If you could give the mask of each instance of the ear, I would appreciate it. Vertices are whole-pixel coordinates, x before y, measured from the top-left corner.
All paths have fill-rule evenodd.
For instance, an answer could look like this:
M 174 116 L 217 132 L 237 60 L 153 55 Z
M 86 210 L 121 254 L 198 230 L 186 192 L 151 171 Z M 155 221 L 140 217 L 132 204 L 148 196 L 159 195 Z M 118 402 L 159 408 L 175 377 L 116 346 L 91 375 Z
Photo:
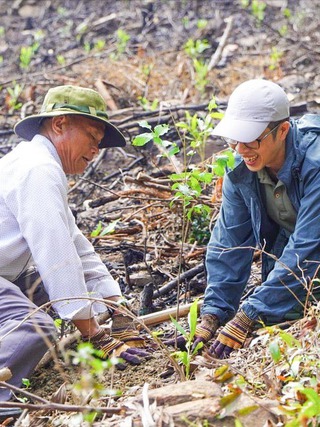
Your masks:
M 282 140 L 284 141 L 285 140 L 290 128 L 290 123 L 289 121 L 285 121 L 279 126 L 278 133 L 278 137 Z
M 67 122 L 67 117 L 66 115 L 62 115 L 60 116 L 56 116 L 52 118 L 52 124 L 51 124 L 53 132 L 58 135 L 61 135 L 63 132 L 63 130 Z

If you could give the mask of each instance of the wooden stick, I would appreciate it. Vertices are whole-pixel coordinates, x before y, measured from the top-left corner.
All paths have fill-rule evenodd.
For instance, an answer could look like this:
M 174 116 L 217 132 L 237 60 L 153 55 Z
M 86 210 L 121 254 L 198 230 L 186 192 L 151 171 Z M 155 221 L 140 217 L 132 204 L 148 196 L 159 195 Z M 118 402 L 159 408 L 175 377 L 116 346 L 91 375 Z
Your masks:
M 219 44 L 216 50 L 210 60 L 208 67 L 208 71 L 209 71 L 214 67 L 216 66 L 220 59 L 227 40 L 231 31 L 233 23 L 233 17 L 228 17 L 225 21 L 227 24 L 224 32 L 222 36 Z
M 178 277 L 170 281 L 159 289 L 158 291 L 155 291 L 153 297 L 154 299 L 159 297 L 162 296 L 167 293 L 172 289 L 177 286 L 178 282 L 180 281 L 180 282 L 184 280 L 189 279 L 204 271 L 204 267 L 203 263 L 200 264 L 183 273 Z
M 139 320 L 143 322 L 146 326 L 153 326 L 160 323 L 170 320 L 170 316 L 174 317 L 175 316 L 177 312 L 177 307 L 173 307 L 168 309 L 157 312 L 152 313 L 138 317 Z M 189 312 L 190 308 L 193 303 L 187 303 L 189 304 L 181 305 L 179 308 L 179 317 L 185 317 Z M 198 311 L 199 311 L 203 303 L 203 301 L 198 301 Z

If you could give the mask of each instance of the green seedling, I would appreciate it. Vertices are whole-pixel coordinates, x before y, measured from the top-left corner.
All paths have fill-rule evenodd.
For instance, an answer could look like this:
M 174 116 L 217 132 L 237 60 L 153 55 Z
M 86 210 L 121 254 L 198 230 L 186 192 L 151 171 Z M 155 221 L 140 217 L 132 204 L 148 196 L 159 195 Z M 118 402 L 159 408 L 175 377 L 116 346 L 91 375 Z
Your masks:
M 22 378 L 22 383 L 27 389 L 30 388 L 31 384 L 29 379 L 25 378 Z
M 210 48 L 210 44 L 209 43 L 206 39 L 200 40 L 194 40 L 190 38 L 185 44 L 183 48 L 185 52 L 191 59 L 195 59 L 199 57 L 206 49 Z
M 223 117 L 223 113 L 216 112 L 217 106 L 214 96 L 208 105 L 208 113 L 204 116 L 200 116 L 196 113 L 192 116 L 187 110 L 185 113 L 185 121 L 177 122 L 176 127 L 182 130 L 184 138 L 189 142 L 191 150 L 186 154 L 189 156 L 194 154 L 194 151 L 198 153 L 202 162 L 205 160 L 205 154 L 206 146 L 208 139 L 211 135 L 214 128 L 214 119 L 220 119 Z
M 22 107 L 22 103 L 20 101 L 19 103 L 19 98 L 22 92 L 23 88 L 20 84 L 14 81 L 13 83 L 13 87 L 9 87 L 7 88 L 7 92 L 9 96 L 7 100 L 7 103 L 9 107 L 9 112 L 11 113 L 16 110 L 18 110 Z
M 152 141 L 162 147 L 164 150 L 163 156 L 171 158 L 170 157 L 178 153 L 179 151 L 177 144 L 163 139 L 162 136 L 166 134 L 169 130 L 169 126 L 165 124 L 163 125 L 158 125 L 153 128 L 149 125 L 147 121 L 141 121 L 138 123 L 140 127 L 148 129 L 150 131 L 139 135 L 134 138 L 132 142 L 132 146 L 139 146 L 141 147 Z
M 102 237 L 102 236 L 114 233 L 116 226 L 119 220 L 114 220 L 116 221 L 112 221 L 107 227 L 103 228 L 102 223 L 100 220 L 96 228 L 92 231 L 90 236 L 93 237 Z
M 113 59 L 117 59 L 120 56 L 125 52 L 129 41 L 131 37 L 130 36 L 127 32 L 121 29 L 118 29 L 116 33 L 116 38 L 117 36 L 116 43 L 116 52 L 114 52 L 109 56 Z
M 197 354 L 199 350 L 203 347 L 203 342 L 198 343 L 194 349 L 193 346 L 193 340 L 195 336 L 197 322 L 198 312 L 198 300 L 195 300 L 192 304 L 188 315 L 189 333 L 171 316 L 171 320 L 179 333 L 185 337 L 186 343 L 186 351 L 176 351 L 172 353 L 172 356 L 179 360 L 184 366 L 185 370 L 186 379 L 190 379 L 190 367 L 193 356 Z
M 197 22 L 197 28 L 199 29 L 203 29 L 208 25 L 208 21 L 205 19 L 199 19 Z
M 276 47 L 273 46 L 271 50 L 270 59 L 270 63 L 269 68 L 270 70 L 274 70 L 279 67 L 281 59 L 283 55 L 283 52 L 279 51 Z
M 36 41 L 30 46 L 22 46 L 20 52 L 20 68 L 25 70 L 29 68 L 32 59 L 34 55 L 37 51 L 40 45 L 40 43 Z
M 67 62 L 66 61 L 63 55 L 58 54 L 56 57 L 57 63 L 61 65 L 63 65 Z
M 234 155 L 231 150 L 227 150 L 216 158 L 213 163 L 201 168 L 192 167 L 188 168 L 186 164 L 183 172 L 171 174 L 170 177 L 172 184 L 171 188 L 174 192 L 174 197 L 170 204 L 171 209 L 175 202 L 182 202 L 183 213 L 183 217 L 187 222 L 208 223 L 208 218 L 210 215 L 210 209 L 207 205 L 198 203 L 198 200 L 206 186 L 212 182 L 215 175 L 222 176 L 226 167 L 234 168 Z M 214 110 L 217 106 L 213 98 L 208 107 L 209 112 L 205 118 L 200 118 L 196 114 L 192 116 L 186 112 L 187 122 L 178 122 L 177 127 L 183 130 L 184 135 L 183 147 L 184 153 L 189 149 L 187 156 L 191 157 L 197 150 L 203 158 L 204 156 L 205 144 L 213 129 L 212 119 L 219 118 L 223 116 Z M 163 139 L 163 137 L 169 130 L 169 125 L 157 125 L 154 129 L 145 121 L 139 122 L 140 127 L 148 129 L 148 132 L 143 133 L 135 137 L 132 143 L 135 146 L 142 146 L 152 141 L 162 147 L 162 156 L 166 157 L 170 160 L 174 155 L 178 154 L 180 150 L 177 144 Z M 203 243 L 208 237 L 207 230 L 200 239 Z M 198 240 L 199 237 L 192 233 L 192 240 Z M 183 240 L 185 237 L 184 232 L 188 228 L 183 226 Z
M 81 376 L 78 382 L 74 383 L 72 387 L 75 393 L 84 397 L 89 394 L 94 398 L 98 398 L 104 396 L 118 396 L 121 394 L 119 390 L 113 390 L 105 389 L 100 382 L 103 378 L 106 369 L 110 369 L 119 363 L 123 362 L 123 360 L 119 358 L 111 357 L 106 360 L 102 360 L 102 351 L 95 349 L 91 343 L 80 343 L 77 347 L 77 351 L 71 351 L 66 355 L 68 359 L 71 358 L 72 364 L 81 367 Z
M 147 98 L 139 96 L 138 99 L 139 102 L 142 107 L 145 111 L 155 111 L 157 108 L 159 104 L 159 100 L 157 99 L 153 100 L 151 104 L 150 102 Z
M 265 15 L 266 3 L 262 1 L 258 0 L 252 0 L 251 5 L 251 13 L 256 19 L 259 25 L 263 22 Z M 250 4 L 250 0 L 241 0 L 241 6 L 244 8 L 248 8 Z
M 209 70 L 208 65 L 201 57 L 202 53 L 207 49 L 211 47 L 206 39 L 201 40 L 197 40 L 189 39 L 185 44 L 183 48 L 186 54 L 191 58 L 195 74 L 195 87 L 202 93 L 203 93 L 208 82 L 207 78 Z

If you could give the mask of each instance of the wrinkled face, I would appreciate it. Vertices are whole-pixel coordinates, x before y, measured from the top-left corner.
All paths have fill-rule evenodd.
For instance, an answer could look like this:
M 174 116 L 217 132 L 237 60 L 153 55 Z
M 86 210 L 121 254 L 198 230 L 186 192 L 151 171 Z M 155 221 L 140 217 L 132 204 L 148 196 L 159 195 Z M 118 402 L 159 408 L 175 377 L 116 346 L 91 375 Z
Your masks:
M 66 115 L 53 118 L 52 125 L 53 137 L 50 138 L 56 148 L 62 163 L 63 169 L 66 174 L 82 174 L 88 165 L 99 152 L 99 144 L 104 135 L 105 125 L 99 121 L 78 115 Z
M 236 147 L 236 150 L 243 159 L 248 169 L 254 172 L 261 170 L 265 167 L 267 167 L 276 172 L 280 171 L 285 159 L 285 139 L 290 126 L 288 122 L 283 122 L 276 131 L 275 135 L 272 133 L 268 133 L 272 129 L 266 128 L 259 138 L 261 140 L 260 147 L 256 148 L 253 148 L 246 144 L 239 142 Z

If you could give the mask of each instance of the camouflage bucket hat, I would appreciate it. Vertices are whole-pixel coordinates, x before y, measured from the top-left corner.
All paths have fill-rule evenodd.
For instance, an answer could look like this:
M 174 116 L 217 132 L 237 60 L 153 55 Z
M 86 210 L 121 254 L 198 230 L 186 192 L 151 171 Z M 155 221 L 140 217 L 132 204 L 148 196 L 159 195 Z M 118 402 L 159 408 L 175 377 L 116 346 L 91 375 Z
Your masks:
M 40 113 L 35 115 L 28 116 L 17 123 L 14 128 L 14 132 L 23 139 L 30 140 L 38 133 L 40 124 L 43 119 L 60 115 L 81 115 L 105 123 L 105 133 L 98 148 L 113 147 L 122 147 L 126 145 L 125 139 L 122 133 L 112 124 L 108 120 L 105 102 L 99 93 L 91 89 L 69 85 L 65 85 L 50 89 L 44 99 Z

